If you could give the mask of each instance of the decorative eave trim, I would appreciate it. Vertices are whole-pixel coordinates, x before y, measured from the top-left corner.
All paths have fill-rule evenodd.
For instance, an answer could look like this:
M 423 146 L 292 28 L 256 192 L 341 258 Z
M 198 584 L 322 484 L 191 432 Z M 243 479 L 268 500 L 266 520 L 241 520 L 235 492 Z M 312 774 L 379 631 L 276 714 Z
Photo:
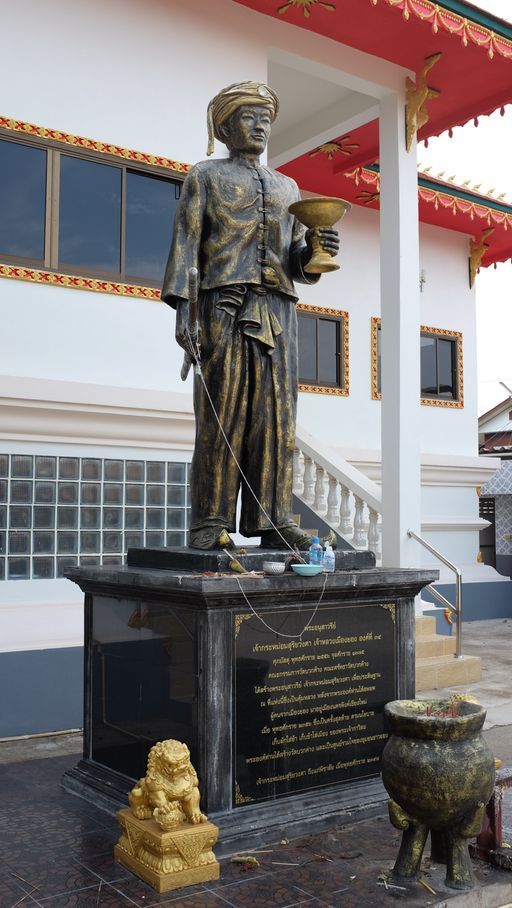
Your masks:
M 446 189 L 434 188 L 431 182 L 420 177 L 419 181 L 418 192 L 419 199 L 427 203 L 433 204 L 437 211 L 440 207 L 452 210 L 454 216 L 459 212 L 463 214 L 469 214 L 472 220 L 478 218 L 486 221 L 488 225 L 495 223 L 504 226 L 505 230 L 512 227 L 512 212 L 509 207 L 489 199 L 489 204 L 478 200 L 462 189 L 458 192 L 455 187 L 451 192 Z M 372 187 L 374 192 L 362 191 L 358 199 L 367 205 L 373 202 L 378 202 L 380 191 L 380 172 L 376 169 L 361 166 L 349 171 L 343 172 L 343 176 L 353 180 L 358 187 L 361 183 Z
M 434 34 L 437 34 L 440 30 L 459 37 L 465 48 L 471 43 L 486 51 L 490 60 L 497 54 L 512 60 L 512 41 L 492 28 L 487 27 L 484 23 L 493 21 L 489 16 L 468 7 L 468 12 L 481 21 L 475 21 L 467 15 L 462 15 L 433 0 L 381 0 L 386 5 L 402 12 L 403 19 L 407 21 L 412 17 L 430 25 Z M 334 12 L 337 5 L 321 0 L 287 0 L 277 6 L 278 15 L 282 15 L 290 9 L 301 10 L 305 18 L 310 18 L 312 8 L 323 9 Z M 371 4 L 376 7 L 379 0 L 370 0 Z
M 349 396 L 350 390 L 349 373 L 350 375 L 349 356 L 349 315 L 348 311 L 302 303 L 298 303 L 296 307 L 298 311 L 303 311 L 321 315 L 328 315 L 336 317 L 342 321 L 342 367 L 343 371 L 342 380 L 343 387 L 339 388 L 326 386 L 319 386 L 299 383 L 297 391 L 309 393 L 318 393 L 330 396 Z
M 10 131 L 57 142 L 77 148 L 92 151 L 121 159 L 174 171 L 180 173 L 187 173 L 192 165 L 176 161 L 165 157 L 129 149 L 109 143 L 74 135 L 55 129 L 51 129 L 22 121 L 0 116 L 0 128 L 6 129 Z
M 470 216 L 471 220 L 477 218 L 485 221 L 487 225 L 491 226 L 493 222 L 499 225 L 503 225 L 505 230 L 512 228 L 512 213 L 503 211 L 478 202 L 472 202 L 462 198 L 458 195 L 449 193 L 444 190 L 435 190 L 421 186 L 418 186 L 418 195 L 421 200 L 427 203 L 434 204 L 436 211 L 441 207 L 452 211 L 454 216 L 459 212 Z
M 512 41 L 486 26 L 445 8 L 433 0 L 381 0 L 385 4 L 402 12 L 403 19 L 407 21 L 412 17 L 426 23 L 430 24 L 434 35 L 441 30 L 453 35 L 460 37 L 462 45 L 466 47 L 471 43 L 486 51 L 491 60 L 497 53 L 507 59 L 512 60 Z M 373 6 L 377 6 L 378 0 L 369 0 Z
M 457 372 L 458 394 L 457 400 L 448 400 L 436 398 L 420 397 L 420 403 L 425 406 L 430 406 L 453 409 L 462 409 L 464 405 L 463 347 L 463 337 L 462 332 L 428 326 L 420 325 L 420 332 L 444 336 L 456 341 L 457 347 Z M 378 390 L 378 365 L 377 344 L 378 332 L 381 321 L 381 317 L 371 317 L 371 396 L 373 400 L 382 400 L 382 394 Z

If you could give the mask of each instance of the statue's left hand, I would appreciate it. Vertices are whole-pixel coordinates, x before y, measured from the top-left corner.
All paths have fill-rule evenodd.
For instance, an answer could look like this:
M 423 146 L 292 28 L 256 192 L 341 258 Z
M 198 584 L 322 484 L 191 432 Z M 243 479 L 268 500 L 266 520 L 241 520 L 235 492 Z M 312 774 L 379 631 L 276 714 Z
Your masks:
M 312 241 L 314 237 L 318 238 L 321 247 L 333 257 L 338 254 L 340 245 L 339 234 L 335 228 L 327 227 L 321 227 L 317 228 L 311 228 L 306 231 L 305 238 L 309 250 L 312 255 Z

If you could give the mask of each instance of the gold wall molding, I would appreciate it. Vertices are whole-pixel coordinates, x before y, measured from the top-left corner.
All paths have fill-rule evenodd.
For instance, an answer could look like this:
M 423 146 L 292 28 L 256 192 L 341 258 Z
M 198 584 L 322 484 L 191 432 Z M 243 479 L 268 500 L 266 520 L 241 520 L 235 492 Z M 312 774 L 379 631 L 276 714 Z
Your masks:
M 350 389 L 349 382 L 350 371 L 349 362 L 349 315 L 348 311 L 320 306 L 298 303 L 296 307 L 298 311 L 308 312 L 317 315 L 322 315 L 333 316 L 341 320 L 342 326 L 342 388 L 299 383 L 298 388 L 300 392 L 323 394 L 329 396 L 349 396 Z
M 456 341 L 457 373 L 457 382 L 458 396 L 456 400 L 420 397 L 421 405 L 455 409 L 462 409 L 464 405 L 463 351 L 463 334 L 459 331 L 453 331 L 430 326 L 420 325 L 420 332 L 446 337 Z M 378 388 L 378 333 L 381 322 L 381 317 L 371 317 L 371 396 L 373 400 L 382 400 L 382 395 Z
M 373 400 L 382 400 L 382 395 L 378 388 L 378 334 L 381 321 L 380 317 L 372 317 L 371 320 L 371 396 Z
M 116 281 L 112 281 L 62 273 L 16 265 L 0 263 L 0 277 L 43 284 L 50 286 L 59 286 L 68 288 L 109 294 L 117 296 L 148 299 L 160 302 L 160 290 L 156 288 L 145 287 Z
M 8 130 L 14 133 L 20 133 L 36 138 L 40 138 L 70 146 L 77 150 L 81 149 L 119 158 L 125 160 L 174 171 L 178 173 L 187 173 L 192 165 L 180 162 L 161 156 L 125 148 L 121 146 L 71 134 L 60 130 L 45 127 L 6 117 L 0 115 L 0 129 Z

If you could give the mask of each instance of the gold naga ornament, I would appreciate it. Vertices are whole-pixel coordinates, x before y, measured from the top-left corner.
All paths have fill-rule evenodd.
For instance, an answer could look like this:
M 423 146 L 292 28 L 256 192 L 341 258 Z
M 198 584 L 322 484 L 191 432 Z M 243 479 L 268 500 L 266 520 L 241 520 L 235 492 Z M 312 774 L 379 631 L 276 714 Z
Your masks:
M 443 55 L 439 52 L 425 58 L 425 63 L 415 81 L 407 76 L 406 83 L 406 150 L 410 151 L 413 139 L 417 132 L 428 122 L 429 116 L 426 106 L 426 102 L 440 96 L 440 91 L 428 85 L 426 79 L 427 74 Z
M 220 868 L 212 849 L 218 838 L 219 829 L 200 811 L 200 795 L 197 775 L 191 763 L 189 749 L 184 743 L 171 739 L 153 745 L 149 753 L 146 776 L 140 780 L 128 795 L 129 807 L 118 812 L 117 817 L 123 833 L 114 850 L 116 860 L 161 893 L 170 890 L 220 878 Z
M 474 239 L 470 239 L 469 258 L 469 278 L 470 288 L 472 288 L 478 271 L 481 265 L 483 257 L 490 245 L 484 241 L 493 233 L 495 228 L 491 227 L 483 230 L 479 240 Z

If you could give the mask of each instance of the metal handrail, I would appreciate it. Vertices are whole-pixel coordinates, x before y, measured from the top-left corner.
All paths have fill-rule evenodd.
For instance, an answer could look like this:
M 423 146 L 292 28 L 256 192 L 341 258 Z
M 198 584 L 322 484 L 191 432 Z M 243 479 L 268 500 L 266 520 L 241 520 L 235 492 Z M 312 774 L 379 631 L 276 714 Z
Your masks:
M 453 611 L 456 615 L 456 649 L 455 658 L 461 658 L 462 654 L 462 575 L 460 569 L 439 552 L 429 543 L 410 528 L 406 534 L 417 541 L 446 566 L 455 573 L 456 577 L 455 584 L 455 604 L 454 606 L 446 600 L 444 596 L 430 586 L 429 588 L 435 597 Z

